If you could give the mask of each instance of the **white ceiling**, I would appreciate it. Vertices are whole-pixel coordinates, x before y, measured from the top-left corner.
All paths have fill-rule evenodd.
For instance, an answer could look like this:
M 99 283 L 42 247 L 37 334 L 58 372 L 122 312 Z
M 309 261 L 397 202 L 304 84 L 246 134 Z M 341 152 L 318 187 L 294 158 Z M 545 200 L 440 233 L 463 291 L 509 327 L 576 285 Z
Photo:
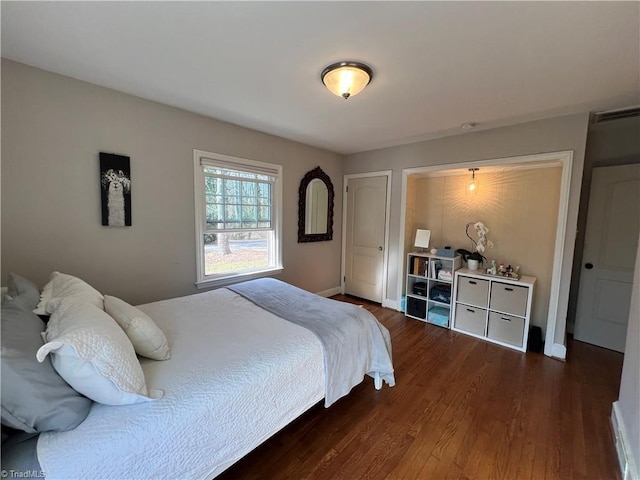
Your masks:
M 640 5 L 636 2 L 60 2 L 1 2 L 1 44 L 3 57 L 247 127 L 341 153 L 357 152 L 458 133 L 463 122 L 477 122 L 476 130 L 569 113 L 614 109 L 640 104 Z M 326 65 L 343 60 L 363 61 L 374 69 L 374 80 L 361 94 L 346 101 L 327 92 L 318 75 Z

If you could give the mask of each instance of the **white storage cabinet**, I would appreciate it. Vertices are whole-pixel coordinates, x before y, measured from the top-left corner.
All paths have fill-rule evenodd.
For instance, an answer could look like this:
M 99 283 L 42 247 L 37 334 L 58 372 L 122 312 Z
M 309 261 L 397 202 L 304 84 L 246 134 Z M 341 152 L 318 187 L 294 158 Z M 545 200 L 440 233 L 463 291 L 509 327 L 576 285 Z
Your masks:
M 407 260 L 406 297 L 405 314 L 409 317 L 446 328 L 450 328 L 451 322 L 451 307 L 453 303 L 453 285 L 455 277 L 455 271 L 461 267 L 461 258 L 460 254 L 449 257 L 420 252 L 408 253 Z M 438 298 L 438 289 L 442 286 L 449 289 L 449 298 Z M 431 291 L 435 288 L 434 295 L 437 299 L 432 299 Z
M 535 280 L 535 277 L 523 276 L 517 280 L 505 277 L 492 276 L 465 269 L 455 271 L 454 293 L 455 305 L 453 310 L 452 329 L 459 332 L 524 352 L 526 352 Z

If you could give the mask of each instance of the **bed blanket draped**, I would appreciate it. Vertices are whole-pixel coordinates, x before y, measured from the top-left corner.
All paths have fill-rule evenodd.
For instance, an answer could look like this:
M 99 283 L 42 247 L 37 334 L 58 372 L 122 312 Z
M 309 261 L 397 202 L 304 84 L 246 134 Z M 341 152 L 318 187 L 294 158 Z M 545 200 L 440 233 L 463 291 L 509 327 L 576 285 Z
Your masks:
M 325 368 L 325 407 L 329 406 L 342 397 L 348 394 L 352 388 L 362 382 L 366 373 L 373 377 L 377 375 L 390 386 L 395 385 L 390 336 L 388 330 L 367 310 L 352 304 L 337 301 L 319 296 L 272 278 L 262 278 L 227 287 L 265 310 L 313 332 L 323 344 Z

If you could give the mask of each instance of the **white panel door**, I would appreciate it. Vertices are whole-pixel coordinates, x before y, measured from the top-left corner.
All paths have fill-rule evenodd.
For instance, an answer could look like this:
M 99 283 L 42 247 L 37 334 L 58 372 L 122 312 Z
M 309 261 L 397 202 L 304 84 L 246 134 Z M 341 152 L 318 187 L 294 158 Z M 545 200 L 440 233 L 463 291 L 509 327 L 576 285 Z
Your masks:
M 350 179 L 348 183 L 347 200 L 345 286 L 345 293 L 382 303 L 385 227 L 386 218 L 387 176 Z
M 640 228 L 640 164 L 594 168 L 588 210 L 587 223 L 574 335 L 575 339 L 621 352 L 624 351 L 633 280 L 634 266 Z

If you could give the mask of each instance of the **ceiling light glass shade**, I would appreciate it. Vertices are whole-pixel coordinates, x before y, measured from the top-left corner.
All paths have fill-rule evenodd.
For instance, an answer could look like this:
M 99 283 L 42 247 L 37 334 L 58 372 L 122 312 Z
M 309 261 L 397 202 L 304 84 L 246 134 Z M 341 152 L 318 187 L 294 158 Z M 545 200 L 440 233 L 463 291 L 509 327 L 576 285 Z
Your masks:
M 369 84 L 372 79 L 373 75 L 371 68 L 366 65 L 355 62 L 340 62 L 326 67 L 321 74 L 321 78 L 326 87 L 334 94 L 345 99 L 358 94 Z

